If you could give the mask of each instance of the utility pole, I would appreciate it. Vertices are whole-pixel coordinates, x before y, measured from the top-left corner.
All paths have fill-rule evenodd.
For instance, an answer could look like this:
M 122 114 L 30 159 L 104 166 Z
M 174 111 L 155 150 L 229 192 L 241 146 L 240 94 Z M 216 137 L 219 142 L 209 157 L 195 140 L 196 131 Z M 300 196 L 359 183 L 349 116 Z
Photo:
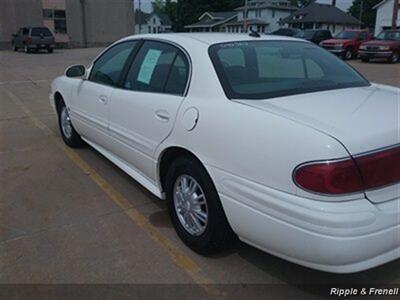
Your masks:
M 397 22 L 399 6 L 399 2 L 398 0 L 394 0 L 393 10 L 392 25 L 392 30 L 396 30 L 397 28 Z
M 361 28 L 363 23 L 362 20 L 363 14 L 364 4 L 364 0 L 361 0 L 360 7 L 360 13 L 359 17 L 360 25 L 360 30 Z
M 85 4 L 85 0 L 80 0 L 81 8 L 81 19 L 82 37 L 82 45 L 85 49 L 87 46 L 87 38 L 86 21 L 86 15 Z
M 139 30 L 139 34 L 141 34 L 141 24 L 142 26 L 141 17 L 141 0 L 138 0 L 138 8 L 139 6 L 138 12 L 138 16 Z
M 245 0 L 244 2 L 245 6 L 244 11 L 244 32 L 247 32 L 248 24 L 248 16 L 247 18 L 248 10 L 248 0 Z

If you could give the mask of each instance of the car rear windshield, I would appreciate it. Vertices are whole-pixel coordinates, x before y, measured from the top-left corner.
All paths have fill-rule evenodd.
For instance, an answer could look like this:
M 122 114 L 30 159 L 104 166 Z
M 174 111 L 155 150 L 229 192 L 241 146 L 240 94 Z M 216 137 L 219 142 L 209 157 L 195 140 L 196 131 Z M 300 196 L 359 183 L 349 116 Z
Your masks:
M 52 34 L 48 28 L 42 27 L 38 27 L 36 28 L 32 28 L 31 35 L 34 36 L 39 36 L 43 35 L 44 36 L 52 36 Z
M 209 53 L 220 81 L 228 98 L 232 99 L 264 99 L 313 92 L 335 89 L 366 86 L 370 85 L 368 81 L 347 64 L 328 52 L 317 46 L 307 42 L 287 41 L 245 41 L 217 44 L 210 47 Z

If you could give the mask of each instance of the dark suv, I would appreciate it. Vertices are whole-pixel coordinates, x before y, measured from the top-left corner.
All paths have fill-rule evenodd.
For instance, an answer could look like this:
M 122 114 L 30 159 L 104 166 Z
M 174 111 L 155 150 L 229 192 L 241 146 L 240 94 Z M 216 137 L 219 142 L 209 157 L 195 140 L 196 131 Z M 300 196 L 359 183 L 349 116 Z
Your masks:
M 301 38 L 312 42 L 318 45 L 319 45 L 322 41 L 327 40 L 332 38 L 331 32 L 329 30 L 321 29 L 318 29 L 314 30 L 305 30 L 301 31 L 294 35 L 294 37 L 299 38 Z
M 25 52 L 28 53 L 32 51 L 36 51 L 41 49 L 45 49 L 50 53 L 52 53 L 54 48 L 54 37 L 50 30 L 46 27 L 26 27 L 20 28 L 17 33 L 12 35 L 12 46 L 14 51 L 18 51 L 20 49 L 24 49 Z

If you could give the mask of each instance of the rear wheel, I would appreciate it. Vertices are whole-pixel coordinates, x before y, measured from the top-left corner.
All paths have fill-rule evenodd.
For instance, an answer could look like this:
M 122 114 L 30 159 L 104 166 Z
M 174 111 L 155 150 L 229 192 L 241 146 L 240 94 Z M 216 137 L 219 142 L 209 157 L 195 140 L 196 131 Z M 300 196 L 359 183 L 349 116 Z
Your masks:
M 18 48 L 14 42 L 13 44 L 13 51 L 17 52 L 18 50 Z
M 67 107 L 65 105 L 62 101 L 58 106 L 59 124 L 61 135 L 65 143 L 69 146 L 73 148 L 80 148 L 84 146 L 85 144 L 78 133 L 75 130 L 72 124 Z
M 168 171 L 165 183 L 169 212 L 173 225 L 178 235 L 185 244 L 193 250 L 201 254 L 208 254 L 231 246 L 236 239 L 236 236 L 232 230 L 225 215 L 224 211 L 217 192 L 211 179 L 204 167 L 196 160 L 189 157 L 182 157 L 173 162 Z

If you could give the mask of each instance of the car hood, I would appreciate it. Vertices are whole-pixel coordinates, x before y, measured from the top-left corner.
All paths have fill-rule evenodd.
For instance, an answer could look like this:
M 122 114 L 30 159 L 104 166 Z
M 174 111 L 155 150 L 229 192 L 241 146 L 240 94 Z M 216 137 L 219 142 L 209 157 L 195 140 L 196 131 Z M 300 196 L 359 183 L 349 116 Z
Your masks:
M 363 43 L 363 45 L 370 46 L 391 46 L 400 45 L 400 41 L 381 40 L 374 40 L 372 41 L 371 41 Z
M 321 43 L 326 44 L 340 44 L 349 42 L 353 42 L 352 41 L 351 39 L 328 39 L 330 40 L 326 40 Z
M 238 100 L 242 103 L 286 118 L 324 133 L 336 139 L 344 145 L 350 154 L 354 155 L 400 143 L 400 89 L 387 86 L 373 84 L 367 87 L 362 87 L 341 89 L 263 100 Z

